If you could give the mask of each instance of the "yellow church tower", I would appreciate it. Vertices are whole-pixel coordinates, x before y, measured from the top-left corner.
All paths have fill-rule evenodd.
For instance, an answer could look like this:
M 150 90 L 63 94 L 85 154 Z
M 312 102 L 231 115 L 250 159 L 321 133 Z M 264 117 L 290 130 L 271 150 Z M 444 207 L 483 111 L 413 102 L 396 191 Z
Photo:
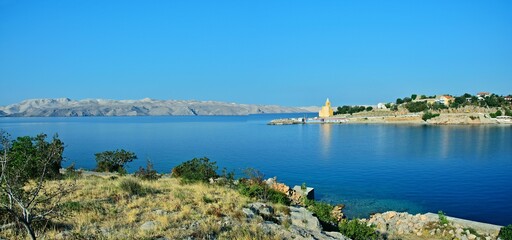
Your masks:
M 319 112 L 319 117 L 322 118 L 332 117 L 333 115 L 333 110 L 332 110 L 330 102 L 328 98 L 327 99 L 324 107 L 323 105 L 322 108 Z

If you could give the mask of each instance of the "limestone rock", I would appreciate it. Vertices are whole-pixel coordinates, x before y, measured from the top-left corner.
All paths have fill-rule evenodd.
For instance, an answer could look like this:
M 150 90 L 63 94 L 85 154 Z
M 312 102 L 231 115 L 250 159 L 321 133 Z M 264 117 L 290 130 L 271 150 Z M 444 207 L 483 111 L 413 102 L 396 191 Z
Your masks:
M 295 207 L 291 206 L 290 209 L 290 214 L 292 225 L 294 225 L 313 231 L 321 231 L 322 229 L 319 220 L 315 217 L 314 217 L 312 213 L 306 209 L 301 207 Z
M 271 206 L 264 203 L 258 202 L 254 202 L 256 203 L 252 203 L 248 204 L 248 207 L 257 214 L 261 215 L 264 217 L 272 217 L 273 213 L 274 215 L 274 210 Z
M 148 221 L 146 222 L 140 226 L 140 229 L 145 231 L 154 230 L 155 230 L 157 226 L 155 222 L 153 221 Z

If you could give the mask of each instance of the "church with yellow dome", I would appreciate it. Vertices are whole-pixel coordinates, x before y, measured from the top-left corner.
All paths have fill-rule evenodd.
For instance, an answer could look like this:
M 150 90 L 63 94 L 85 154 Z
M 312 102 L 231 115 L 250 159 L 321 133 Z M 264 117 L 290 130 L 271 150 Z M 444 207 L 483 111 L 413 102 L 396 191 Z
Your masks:
M 323 105 L 321 109 L 319 112 L 319 117 L 322 118 L 326 118 L 331 117 L 335 114 L 332 113 L 334 113 L 331 107 L 331 104 L 328 98 L 327 99 L 324 107 Z

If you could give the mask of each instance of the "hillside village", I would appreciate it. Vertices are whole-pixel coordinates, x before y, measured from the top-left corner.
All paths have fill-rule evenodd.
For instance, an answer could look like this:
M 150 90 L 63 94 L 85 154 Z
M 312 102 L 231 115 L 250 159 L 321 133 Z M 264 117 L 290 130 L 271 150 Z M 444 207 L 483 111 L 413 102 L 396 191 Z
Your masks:
M 310 118 L 284 119 L 273 120 L 269 124 L 273 125 L 290 124 L 315 123 L 400 123 L 423 124 L 437 124 L 441 125 L 452 124 L 462 125 L 469 124 L 508 124 L 512 123 L 512 94 L 503 96 L 486 92 L 480 92 L 474 95 L 468 93 L 458 96 L 445 94 L 432 96 L 413 94 L 409 97 L 397 98 L 395 102 L 379 103 L 375 105 L 365 105 L 353 106 L 345 105 L 336 107 L 333 111 L 329 98 L 318 113 L 318 117 Z

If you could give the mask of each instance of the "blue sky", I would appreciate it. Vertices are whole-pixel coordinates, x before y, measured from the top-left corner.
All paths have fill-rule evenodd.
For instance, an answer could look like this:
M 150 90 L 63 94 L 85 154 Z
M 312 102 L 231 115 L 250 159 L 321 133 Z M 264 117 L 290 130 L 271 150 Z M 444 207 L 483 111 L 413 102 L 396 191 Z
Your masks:
M 334 105 L 353 104 L 371 104 L 388 101 L 415 93 L 435 94 L 446 93 L 457 94 L 487 91 L 503 94 L 512 94 L 512 1 L 434 1 L 255 1 L 89 1 L 44 1 L 0 0 L 0 105 L 6 105 L 30 98 L 47 98 L 68 97 L 73 99 L 94 98 L 123 99 L 141 99 L 147 97 L 158 99 L 191 99 L 294 106 L 321 105 L 328 96 Z

